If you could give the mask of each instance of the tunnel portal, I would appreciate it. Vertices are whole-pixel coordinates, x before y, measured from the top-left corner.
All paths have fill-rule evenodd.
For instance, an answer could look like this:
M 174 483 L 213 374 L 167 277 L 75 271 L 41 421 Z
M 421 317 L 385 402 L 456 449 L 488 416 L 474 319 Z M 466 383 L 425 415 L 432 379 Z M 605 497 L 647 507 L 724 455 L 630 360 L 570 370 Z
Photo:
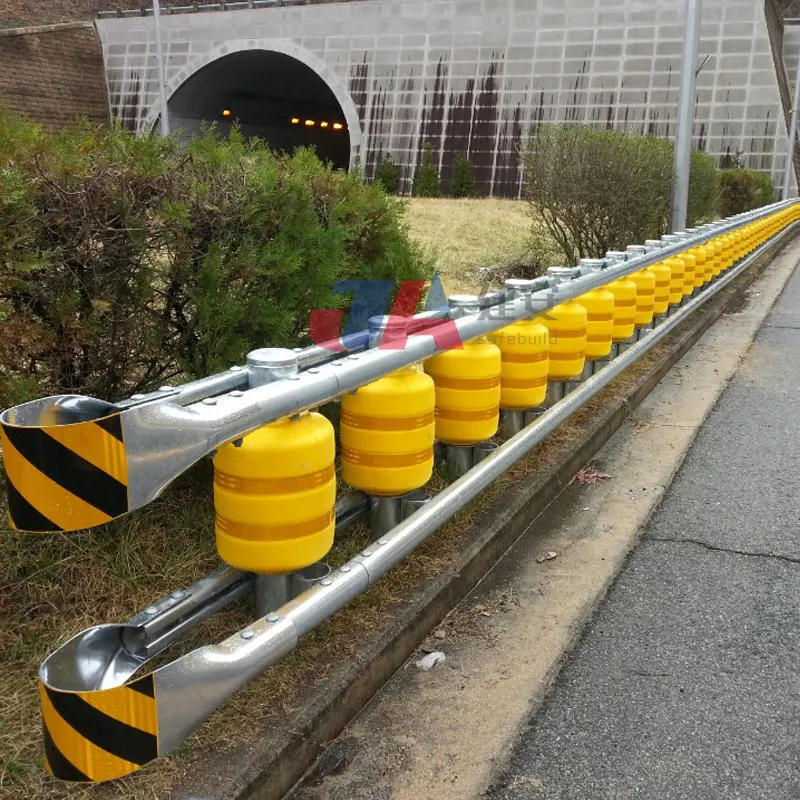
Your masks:
M 199 132 L 204 124 L 215 123 L 220 133 L 227 134 L 237 122 L 245 136 L 263 138 L 277 151 L 290 153 L 299 146 L 312 146 L 321 159 L 342 170 L 350 167 L 350 137 L 344 113 L 330 87 L 314 70 L 291 56 L 267 50 L 248 50 L 224 56 L 204 66 L 183 83 L 169 100 L 170 121 L 175 130 L 181 129 L 186 136 Z

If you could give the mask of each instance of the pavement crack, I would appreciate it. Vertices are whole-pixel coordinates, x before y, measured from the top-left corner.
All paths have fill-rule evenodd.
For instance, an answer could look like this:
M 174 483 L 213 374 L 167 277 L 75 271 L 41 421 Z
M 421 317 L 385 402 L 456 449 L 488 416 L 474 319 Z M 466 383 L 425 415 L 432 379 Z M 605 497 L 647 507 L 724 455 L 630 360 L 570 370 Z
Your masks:
M 800 564 L 800 557 L 797 558 L 789 556 L 773 553 L 763 553 L 751 551 L 746 551 L 716 546 L 702 541 L 690 538 L 670 538 L 649 536 L 646 540 L 668 543 L 693 544 L 704 548 L 713 552 L 720 552 L 748 557 L 771 559 L 783 561 L 795 564 Z

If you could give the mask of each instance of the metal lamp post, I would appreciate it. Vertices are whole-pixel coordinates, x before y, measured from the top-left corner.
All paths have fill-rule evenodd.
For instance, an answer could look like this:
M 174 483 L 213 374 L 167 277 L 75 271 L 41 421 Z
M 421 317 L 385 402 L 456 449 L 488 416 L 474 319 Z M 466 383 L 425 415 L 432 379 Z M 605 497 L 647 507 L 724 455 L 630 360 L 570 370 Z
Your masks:
M 694 113 L 694 104 L 696 72 L 695 67 L 697 60 L 701 14 L 701 0 L 686 0 L 685 10 L 684 39 L 681 80 L 674 155 L 674 175 L 671 222 L 673 231 L 685 230 L 687 217 L 691 156 L 691 142 Z
M 153 0 L 153 10 L 156 44 L 156 52 L 158 75 L 161 128 L 161 133 L 166 136 L 170 134 L 170 129 L 167 98 L 165 66 L 164 59 L 160 9 L 160 0 Z

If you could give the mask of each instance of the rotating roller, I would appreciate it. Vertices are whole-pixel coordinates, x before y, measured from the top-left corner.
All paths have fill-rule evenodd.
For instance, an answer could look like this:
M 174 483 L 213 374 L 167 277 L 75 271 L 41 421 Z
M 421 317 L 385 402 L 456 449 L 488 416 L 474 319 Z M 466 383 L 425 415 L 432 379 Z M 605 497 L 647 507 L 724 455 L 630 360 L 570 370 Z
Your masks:
M 404 494 L 424 486 L 431 478 L 434 460 L 435 413 L 436 394 L 433 378 L 410 365 L 342 397 L 340 430 L 342 479 L 350 485 L 375 496 L 391 496 Z
M 447 351 L 426 361 L 424 365 L 425 372 L 434 380 L 436 400 L 435 421 L 436 438 L 446 444 L 463 446 L 476 444 L 491 438 L 498 432 L 500 406 L 502 362 L 500 349 L 484 337 L 479 337 L 463 344 L 462 348 Z M 477 313 L 479 309 L 478 298 L 471 295 L 457 295 L 449 299 L 455 316 Z
M 502 364 L 500 408 L 507 410 L 524 410 L 542 405 L 547 391 L 547 380 L 549 369 L 549 331 L 540 318 L 528 318 L 503 328 L 489 339 L 500 348 Z M 506 288 L 511 295 L 518 296 L 530 291 L 530 280 L 506 280 Z
M 331 423 L 319 413 L 303 413 L 297 417 L 287 418 L 266 425 L 233 444 L 222 445 L 214 459 L 214 493 L 217 549 L 221 560 L 238 569 L 261 574 L 281 574 L 295 571 L 321 560 L 331 549 L 334 539 L 336 489 L 335 466 L 335 436 Z

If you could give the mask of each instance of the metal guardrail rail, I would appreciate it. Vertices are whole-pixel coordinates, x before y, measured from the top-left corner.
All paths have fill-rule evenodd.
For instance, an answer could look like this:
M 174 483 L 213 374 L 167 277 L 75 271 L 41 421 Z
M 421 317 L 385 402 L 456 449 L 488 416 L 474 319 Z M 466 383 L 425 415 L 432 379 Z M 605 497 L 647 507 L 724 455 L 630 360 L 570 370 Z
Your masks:
M 116 510 L 123 514 L 149 503 L 176 477 L 203 456 L 265 424 L 316 407 L 441 351 L 433 334 L 439 325 L 455 325 L 462 342 L 497 331 L 513 322 L 537 316 L 565 301 L 732 232 L 747 230 L 754 247 L 659 322 L 586 379 L 563 387 L 565 395 L 494 450 L 484 448 L 478 463 L 432 499 L 409 497 L 398 525 L 382 521 L 372 544 L 334 571 L 314 565 L 293 575 L 275 591 L 274 583 L 261 595 L 259 618 L 220 643 L 201 647 L 145 675 L 147 662 L 208 616 L 258 587 L 260 577 L 226 567 L 189 587 L 175 590 L 120 625 L 97 625 L 68 640 L 42 663 L 40 674 L 48 769 L 65 780 L 103 781 L 129 774 L 147 762 L 174 751 L 204 719 L 263 670 L 290 652 L 301 638 L 372 585 L 588 401 L 744 271 L 769 248 L 795 230 L 800 219 L 800 201 L 789 200 L 671 237 L 627 255 L 557 271 L 530 283 L 526 292 L 501 291 L 485 299 L 482 311 L 462 316 L 444 309 L 408 319 L 409 335 L 404 349 L 382 349 L 377 346 L 388 327 L 348 339 L 349 353 L 333 353 L 324 348 L 255 351 L 245 366 L 179 386 L 171 386 L 115 404 L 76 395 L 39 399 L 0 414 L 4 438 L 11 432 L 52 430 L 91 431 L 94 424 L 114 436 L 117 477 L 125 476 L 127 495 Z M 338 530 L 369 511 L 367 495 L 356 493 L 339 498 L 336 508 Z

